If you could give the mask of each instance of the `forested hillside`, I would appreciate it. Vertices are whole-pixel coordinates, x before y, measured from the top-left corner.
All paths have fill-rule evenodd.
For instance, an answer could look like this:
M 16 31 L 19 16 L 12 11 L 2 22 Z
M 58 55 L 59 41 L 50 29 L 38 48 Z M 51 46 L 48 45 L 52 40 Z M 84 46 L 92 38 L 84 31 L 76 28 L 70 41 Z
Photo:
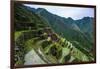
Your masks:
M 31 55 L 27 57 L 29 58 L 32 56 L 33 56 L 33 60 L 36 60 L 36 63 L 33 62 L 32 64 L 49 64 L 68 63 L 85 62 L 93 61 L 94 60 L 94 56 L 92 52 L 91 53 L 93 46 L 93 35 L 90 34 L 94 32 L 93 31 L 92 22 L 93 18 L 87 17 L 80 20 L 73 20 L 73 19 L 69 17 L 70 18 L 63 18 L 59 16 L 53 14 L 46 10 L 42 8 L 40 8 L 36 9 L 25 6 L 23 4 L 19 4 L 15 3 L 14 8 L 14 23 L 15 45 L 15 49 L 14 55 L 15 59 L 15 65 L 22 65 L 26 64 L 26 62 L 25 58 L 26 54 L 32 50 L 34 50 L 33 52 L 38 55 Z M 84 22 L 88 22 L 87 25 L 82 23 L 86 23 Z M 91 25 L 90 29 L 89 27 L 88 29 L 88 25 Z M 35 56 L 38 56 L 38 58 L 36 58 L 34 59 Z M 79 24 L 81 21 L 82 25 Z M 84 27 L 85 25 L 85 29 Z M 39 58 L 39 61 L 38 59 Z

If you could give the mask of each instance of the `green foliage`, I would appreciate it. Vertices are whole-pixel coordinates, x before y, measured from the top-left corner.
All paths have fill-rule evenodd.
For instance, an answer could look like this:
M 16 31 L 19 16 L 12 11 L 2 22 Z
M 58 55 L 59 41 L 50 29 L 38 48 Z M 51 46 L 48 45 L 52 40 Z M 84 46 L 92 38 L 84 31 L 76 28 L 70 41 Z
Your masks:
M 71 26 L 69 27 L 59 19 L 60 17 L 53 15 L 47 14 L 47 11 L 44 11 L 43 14 L 38 13 L 30 11 L 28 7 L 27 9 L 24 5 L 19 4 L 15 4 L 14 13 L 15 19 L 14 17 L 15 33 L 15 64 L 17 65 L 26 63 L 24 59 L 26 54 L 32 49 L 36 50 L 35 51 L 45 63 L 63 63 L 78 62 L 92 61 L 93 60 L 93 56 L 92 53 L 89 52 L 91 47 L 91 43 L 90 42 L 84 34 L 77 28 L 77 30 L 70 25 L 70 23 L 67 25 Z M 70 17 L 70 20 L 66 22 L 73 22 L 73 21 Z M 44 13 L 45 15 L 45 16 L 43 15 Z M 45 18 L 46 17 L 48 18 Z

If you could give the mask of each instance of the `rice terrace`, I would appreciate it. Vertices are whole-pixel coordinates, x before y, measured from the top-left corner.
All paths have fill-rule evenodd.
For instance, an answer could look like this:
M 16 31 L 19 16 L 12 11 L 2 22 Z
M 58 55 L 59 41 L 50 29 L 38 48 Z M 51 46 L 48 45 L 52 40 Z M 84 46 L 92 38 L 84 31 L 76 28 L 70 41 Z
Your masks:
M 50 64 L 62 64 L 71 63 L 90 62 L 95 61 L 94 46 L 95 43 L 94 42 L 94 21 L 95 21 L 94 17 L 94 8 L 77 7 L 63 6 L 42 5 L 32 4 L 16 3 L 15 1 L 14 6 L 14 46 L 14 66 L 27 65 L 31 65 Z

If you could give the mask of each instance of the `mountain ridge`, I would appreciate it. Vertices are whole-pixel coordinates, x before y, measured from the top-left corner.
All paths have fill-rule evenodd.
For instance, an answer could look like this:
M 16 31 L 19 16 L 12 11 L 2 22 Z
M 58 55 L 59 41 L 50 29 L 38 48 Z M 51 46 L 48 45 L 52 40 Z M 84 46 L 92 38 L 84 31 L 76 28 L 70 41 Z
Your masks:
M 43 8 L 37 8 L 35 12 L 37 14 L 41 16 L 48 21 L 48 22 L 54 30 L 54 31 L 63 37 L 67 38 L 70 40 L 71 39 L 72 40 L 74 38 L 74 39 L 79 41 L 81 40 L 78 40 L 79 38 L 83 38 L 81 39 L 85 41 L 83 42 L 86 42 L 85 44 L 87 44 L 87 43 L 85 40 L 84 38 L 86 38 L 87 41 L 89 40 L 89 41 L 88 43 L 92 44 L 90 43 L 93 42 L 93 36 L 92 34 L 93 33 L 92 29 L 93 30 L 92 24 L 93 26 L 92 21 L 93 23 L 93 17 L 84 17 L 81 19 L 75 20 L 70 17 L 67 18 L 59 16 L 60 15 L 56 15 L 50 12 Z M 67 33 L 67 35 L 65 34 L 60 34 L 63 33 Z M 76 37 L 75 32 L 77 35 L 77 39 L 75 37 Z M 73 31 L 72 34 L 70 31 Z M 69 30 L 69 33 L 66 32 L 68 32 Z M 73 36 L 73 38 L 72 37 L 70 36 Z M 89 45 L 88 47 L 90 48 Z M 92 32 L 91 34 L 91 30 Z M 69 36 L 70 38 L 68 38 Z M 90 40 L 91 40 L 92 40 L 91 42 Z M 81 37 L 78 37 L 79 36 Z
M 69 18 L 68 19 L 58 16 L 55 15 L 45 11 L 44 8 L 41 12 L 41 9 L 38 9 L 39 12 L 36 11 L 36 9 L 33 9 L 29 7 L 27 8 L 26 6 L 20 5 L 17 4 L 14 9 L 14 17 L 15 37 L 15 64 L 21 64 L 25 63 L 24 57 L 26 53 L 30 51 L 32 49 L 34 49 L 41 59 L 42 60 L 47 64 L 50 62 L 51 63 L 65 63 L 78 62 L 93 61 L 94 59 L 93 55 L 90 51 L 92 50 L 92 43 L 91 45 L 90 40 L 87 39 L 86 35 L 82 32 L 81 31 L 80 27 L 78 27 L 78 26 L 73 19 Z M 39 63 L 41 63 L 40 60 L 34 59 Z M 31 56 L 30 54 L 29 58 Z M 34 57 L 36 56 L 34 55 L 33 55 Z

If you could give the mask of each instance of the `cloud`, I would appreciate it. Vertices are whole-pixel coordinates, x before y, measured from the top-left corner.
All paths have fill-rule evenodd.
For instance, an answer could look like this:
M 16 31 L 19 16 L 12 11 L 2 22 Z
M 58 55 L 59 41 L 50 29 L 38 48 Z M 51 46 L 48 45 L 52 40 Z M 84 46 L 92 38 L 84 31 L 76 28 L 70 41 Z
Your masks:
M 90 17 L 94 17 L 94 8 L 90 8 L 78 7 L 74 7 L 60 6 L 56 6 L 46 5 L 42 5 L 28 4 L 23 4 L 26 6 L 32 7 L 33 8 L 37 8 L 35 9 L 40 8 L 44 8 L 48 11 L 54 14 L 58 15 L 62 17 L 69 18 L 67 17 L 71 17 L 76 20 L 76 19 L 80 19 L 84 17 L 88 17 L 86 16 Z

